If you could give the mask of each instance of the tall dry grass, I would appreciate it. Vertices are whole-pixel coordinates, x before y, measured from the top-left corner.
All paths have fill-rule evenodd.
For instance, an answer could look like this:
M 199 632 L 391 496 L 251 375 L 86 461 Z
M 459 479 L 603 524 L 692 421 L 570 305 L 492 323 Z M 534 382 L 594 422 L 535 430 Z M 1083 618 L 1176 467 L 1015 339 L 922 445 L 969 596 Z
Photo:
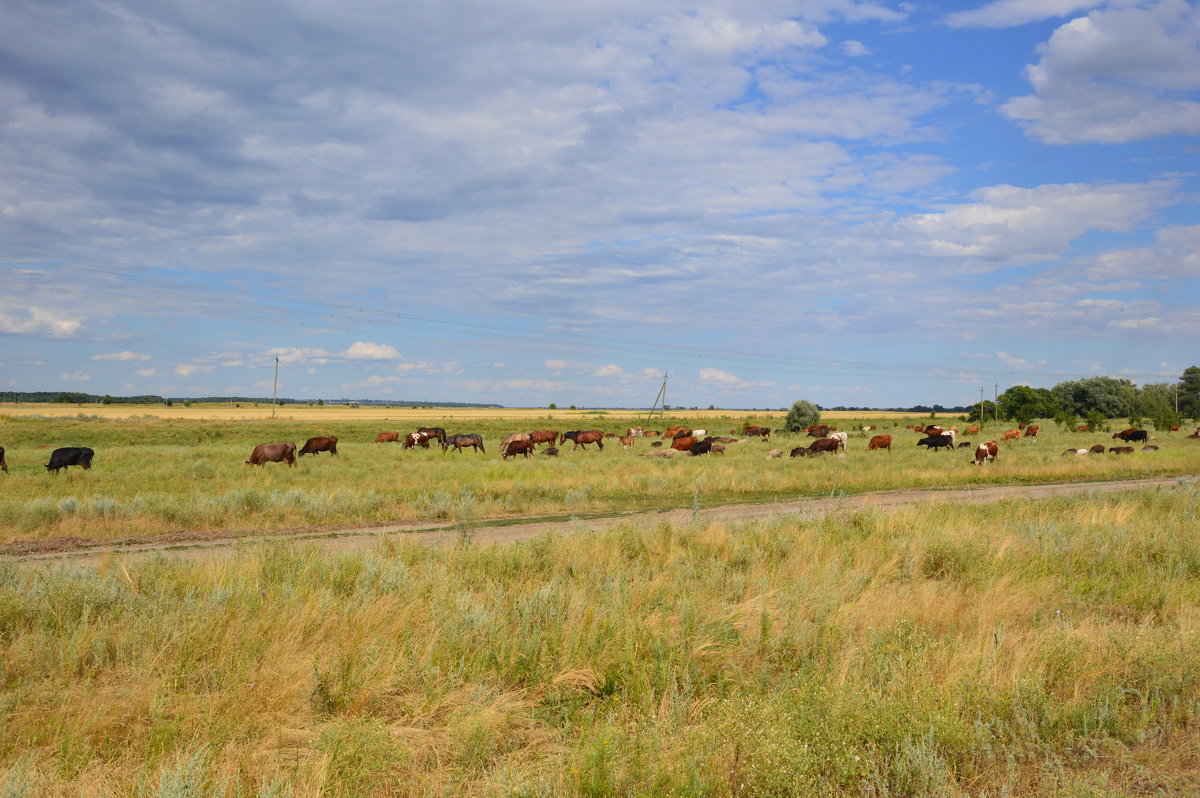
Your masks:
M 419 548 L 393 537 L 369 552 L 334 555 L 306 546 L 274 545 L 187 563 L 165 557 L 130 566 L 115 558 L 96 570 L 0 565 L 0 784 L 12 796 L 414 796 L 585 795 L 1074 796 L 1195 795 L 1200 787 L 1200 539 L 1196 488 L 1179 488 L 1062 500 L 874 512 L 738 526 L 625 523 L 608 531 L 491 547 Z

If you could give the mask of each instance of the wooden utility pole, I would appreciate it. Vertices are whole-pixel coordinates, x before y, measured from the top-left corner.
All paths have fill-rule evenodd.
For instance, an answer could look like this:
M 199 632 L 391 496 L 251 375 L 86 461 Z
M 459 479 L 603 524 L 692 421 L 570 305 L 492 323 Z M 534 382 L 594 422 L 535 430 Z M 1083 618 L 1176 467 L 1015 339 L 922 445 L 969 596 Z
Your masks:
M 981 385 L 980 392 L 979 415 L 980 426 L 982 427 L 984 424 L 984 386 Z
M 665 414 L 666 399 L 666 391 L 668 375 L 664 373 L 663 378 L 663 382 L 651 408 L 648 414 L 647 421 L 649 422 L 652 417 L 654 410 L 659 407 L 660 399 L 662 404 L 663 412 Z M 662 413 L 660 413 L 660 418 L 662 417 Z
M 279 359 L 279 355 L 275 355 L 275 370 L 273 391 L 272 410 L 272 419 L 276 418 L 277 389 L 278 385 Z
M 998 425 L 998 381 L 994 386 L 994 420 Z

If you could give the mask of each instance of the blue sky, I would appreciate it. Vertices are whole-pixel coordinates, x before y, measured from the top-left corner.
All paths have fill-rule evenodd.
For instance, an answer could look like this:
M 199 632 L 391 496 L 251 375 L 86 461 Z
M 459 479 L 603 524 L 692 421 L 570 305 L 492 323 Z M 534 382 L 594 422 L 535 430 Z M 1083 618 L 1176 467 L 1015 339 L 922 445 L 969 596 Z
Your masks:
M 669 371 L 673 404 L 780 408 L 799 396 L 830 405 L 967 404 L 983 385 L 1044 384 L 1100 373 L 1161 382 L 1200 360 L 1200 137 L 1200 7 L 1180 0 L 999 0 L 989 3 L 860 2 L 852 0 L 633 3 L 323 2 L 199 3 L 121 0 L 103 4 L 16 2 L 5 5 L 0 77 L 0 389 L 184 395 L 269 394 L 275 355 L 280 356 L 282 395 L 501 402 L 510 405 L 644 405 Z

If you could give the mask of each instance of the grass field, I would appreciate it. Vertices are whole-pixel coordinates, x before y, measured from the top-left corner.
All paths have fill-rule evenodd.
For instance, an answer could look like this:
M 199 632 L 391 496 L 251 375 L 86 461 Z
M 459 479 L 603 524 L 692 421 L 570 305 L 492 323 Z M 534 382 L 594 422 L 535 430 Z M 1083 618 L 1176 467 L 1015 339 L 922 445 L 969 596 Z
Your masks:
M 0 563 L 0 779 L 5 796 L 157 796 L 174 798 L 410 796 L 1036 796 L 1121 798 L 1200 795 L 1200 495 L 1192 486 L 1101 497 L 871 512 L 740 526 L 622 524 L 612 530 L 494 547 L 420 548 L 391 537 L 369 552 L 326 554 L 316 547 L 274 544 L 195 562 L 158 559 L 86 570 Z
M 604 451 L 564 448 L 560 458 L 500 461 L 498 441 L 509 432 L 549 426 L 563 430 L 578 426 L 622 433 L 629 420 L 605 417 L 516 419 L 479 417 L 458 423 L 427 411 L 427 415 L 399 420 L 231 420 L 27 416 L 0 416 L 0 444 L 6 447 L 11 473 L 0 478 L 0 542 L 60 537 L 117 538 L 181 530 L 226 529 L 250 532 L 286 527 L 432 519 L 466 520 L 538 515 L 578 514 L 782 499 L 899 488 L 1128 478 L 1200 472 L 1200 442 L 1178 434 L 1158 436 L 1159 452 L 1129 456 L 1061 457 L 1063 447 L 1113 443 L 1107 434 L 1083 435 L 1046 428 L 1041 438 L 1005 444 L 998 462 L 983 468 L 970 467 L 968 451 L 932 453 L 915 447 L 916 435 L 902 426 L 906 419 L 869 419 L 896 438 L 895 452 L 866 452 L 866 433 L 854 432 L 845 456 L 769 461 L 766 451 L 808 441 L 789 436 L 730 445 L 725 455 L 663 462 L 637 457 L 650 449 L 645 439 L 628 452 L 611 439 Z M 451 432 L 482 432 L 489 447 L 487 455 L 401 449 L 399 444 L 373 444 L 378 431 L 407 431 L 423 424 L 443 425 Z M 259 469 L 243 465 L 255 443 L 303 440 L 326 433 L 339 436 L 341 456 L 304 457 L 295 469 L 273 463 Z M 79 445 L 96 449 L 95 467 L 51 476 L 43 467 L 52 448 Z M 716 435 L 747 422 L 770 423 L 771 418 L 751 415 L 702 418 Z M 697 423 L 691 414 L 665 422 Z M 849 419 L 843 425 L 854 431 L 861 421 Z M 999 437 L 997 428 L 984 437 Z

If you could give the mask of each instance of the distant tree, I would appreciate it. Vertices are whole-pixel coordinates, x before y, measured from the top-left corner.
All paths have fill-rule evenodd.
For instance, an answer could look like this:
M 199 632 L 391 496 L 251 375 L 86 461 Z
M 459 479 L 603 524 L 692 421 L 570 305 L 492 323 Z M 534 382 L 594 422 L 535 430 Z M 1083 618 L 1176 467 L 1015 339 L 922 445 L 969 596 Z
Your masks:
M 785 420 L 785 427 L 789 429 L 804 428 L 816 424 L 820 421 L 820 410 L 816 404 L 804 399 L 798 399 L 792 403 Z
M 317 401 L 317 405 L 320 406 L 324 406 L 325 404 L 323 399 L 319 398 Z
M 114 403 L 114 398 L 110 395 L 105 394 L 102 398 L 101 402 L 105 405 L 110 405 Z
M 1103 412 L 1096 408 L 1087 411 L 1083 416 L 1090 432 L 1106 432 L 1110 430 L 1109 422 L 1109 417 Z
M 1135 404 L 1135 414 L 1139 422 L 1143 419 L 1149 419 L 1158 431 L 1167 430 L 1172 426 L 1179 424 L 1181 419 L 1174 409 L 1174 397 L 1175 387 L 1172 383 L 1145 384 L 1138 394 Z M 1134 420 L 1131 416 L 1131 425 Z
M 1181 415 L 1200 421 L 1200 367 L 1191 366 L 1184 370 L 1179 380 L 1178 394 L 1179 398 L 1179 411 Z
M 1134 405 L 1137 395 L 1137 388 L 1130 380 L 1125 379 L 1102 376 L 1075 381 L 1070 381 L 1057 384 L 1051 390 L 1051 394 L 1064 409 L 1068 409 L 1086 418 L 1089 411 L 1096 410 L 1103 414 L 1105 418 L 1127 417 L 1134 412 Z
M 576 405 L 572 404 L 569 407 L 570 410 L 577 410 L 577 409 Z
M 558 409 L 556 403 L 552 402 L 548 404 L 548 409 L 552 410 L 557 409 Z
M 1059 410 L 1059 404 L 1050 390 L 1022 385 L 1013 385 L 998 397 L 1000 414 L 1005 420 L 1015 420 L 1020 423 L 1027 424 L 1038 418 L 1053 418 Z
M 985 400 L 981 403 L 977 403 L 971 407 L 967 415 L 967 421 L 974 422 L 987 421 L 995 418 L 995 414 L 996 406 L 991 400 Z

